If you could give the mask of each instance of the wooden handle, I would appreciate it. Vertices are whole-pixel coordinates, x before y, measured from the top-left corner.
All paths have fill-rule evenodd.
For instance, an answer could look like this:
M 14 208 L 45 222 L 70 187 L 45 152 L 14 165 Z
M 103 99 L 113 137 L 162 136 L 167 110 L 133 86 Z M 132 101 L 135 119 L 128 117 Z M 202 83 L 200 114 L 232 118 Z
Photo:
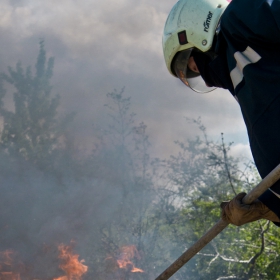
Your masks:
M 161 274 L 154 280 L 167 280 L 192 258 L 194 256 L 203 248 L 213 239 L 228 226 L 228 223 L 221 219 L 209 230 L 191 247 L 186 251 L 172 264 Z M 251 204 L 255 200 L 262 194 L 277 181 L 280 179 L 280 163 L 276 168 L 271 171 L 264 179 L 243 198 L 243 204 Z

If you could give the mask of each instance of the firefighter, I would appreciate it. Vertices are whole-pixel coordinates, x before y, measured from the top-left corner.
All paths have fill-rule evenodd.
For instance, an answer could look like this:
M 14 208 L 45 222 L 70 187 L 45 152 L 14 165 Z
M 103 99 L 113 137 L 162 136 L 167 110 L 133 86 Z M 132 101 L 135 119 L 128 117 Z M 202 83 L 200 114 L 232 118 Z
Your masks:
M 172 9 L 166 21 L 163 37 L 163 50 L 166 64 L 170 73 L 181 80 L 184 84 L 193 90 L 202 93 L 211 91 L 218 87 L 227 89 L 239 103 L 244 121 L 246 125 L 251 149 L 256 166 L 262 178 L 266 175 L 280 163 L 280 0 L 179 0 Z M 242 200 L 244 193 L 238 194 L 232 201 L 221 204 L 222 210 L 222 218 L 232 224 L 240 225 L 263 218 L 272 221 L 280 227 L 280 181 L 278 181 L 251 205 L 243 205 Z

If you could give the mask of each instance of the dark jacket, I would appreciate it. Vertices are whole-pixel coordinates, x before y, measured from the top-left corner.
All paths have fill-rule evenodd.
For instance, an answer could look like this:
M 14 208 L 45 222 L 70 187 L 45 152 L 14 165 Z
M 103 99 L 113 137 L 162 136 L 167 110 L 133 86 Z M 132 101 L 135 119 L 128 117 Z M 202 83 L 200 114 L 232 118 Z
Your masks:
M 233 95 L 238 100 L 247 129 L 252 152 L 256 165 L 261 177 L 265 177 L 268 173 L 280 163 L 280 0 L 269 1 L 261 0 L 233 0 L 226 9 L 221 19 L 220 32 L 218 36 L 215 50 L 219 58 L 212 66 L 218 72 L 228 81 L 228 88 Z M 280 199 L 268 189 L 259 199 L 280 217 Z M 280 195 L 280 180 L 271 189 Z

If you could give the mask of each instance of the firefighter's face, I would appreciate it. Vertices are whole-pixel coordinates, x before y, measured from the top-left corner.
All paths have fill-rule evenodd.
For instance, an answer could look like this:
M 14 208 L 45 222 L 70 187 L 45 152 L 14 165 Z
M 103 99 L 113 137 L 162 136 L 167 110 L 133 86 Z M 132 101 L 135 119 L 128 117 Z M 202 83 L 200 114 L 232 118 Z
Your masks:
M 195 61 L 193 57 L 191 56 L 188 61 L 188 68 L 194 72 L 196 73 L 200 73 L 197 66 Z M 205 85 L 208 87 L 211 87 L 206 83 L 205 81 Z
M 188 68 L 194 72 L 196 73 L 200 73 L 199 72 L 198 68 L 195 62 L 193 57 L 191 55 L 188 61 Z

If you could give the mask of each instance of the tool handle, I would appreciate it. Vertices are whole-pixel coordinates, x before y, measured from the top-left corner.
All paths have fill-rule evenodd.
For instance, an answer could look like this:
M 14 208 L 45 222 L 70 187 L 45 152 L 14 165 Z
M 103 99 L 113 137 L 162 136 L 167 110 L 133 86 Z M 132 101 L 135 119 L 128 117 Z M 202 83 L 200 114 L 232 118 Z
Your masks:
M 265 178 L 263 178 L 261 182 L 255 187 L 243 198 L 242 202 L 245 204 L 252 204 L 254 200 L 255 200 L 259 197 L 269 188 L 280 179 L 280 164 L 274 168 Z
M 209 230 L 193 245 L 186 251 L 172 264 L 161 274 L 154 280 L 166 280 L 170 278 L 174 274 L 194 256 L 203 248 L 213 239 L 228 226 L 228 223 L 221 219 Z M 271 171 L 264 179 L 245 196 L 242 200 L 244 204 L 250 204 L 266 191 L 270 187 L 277 181 L 280 179 L 280 163 L 276 168 Z

